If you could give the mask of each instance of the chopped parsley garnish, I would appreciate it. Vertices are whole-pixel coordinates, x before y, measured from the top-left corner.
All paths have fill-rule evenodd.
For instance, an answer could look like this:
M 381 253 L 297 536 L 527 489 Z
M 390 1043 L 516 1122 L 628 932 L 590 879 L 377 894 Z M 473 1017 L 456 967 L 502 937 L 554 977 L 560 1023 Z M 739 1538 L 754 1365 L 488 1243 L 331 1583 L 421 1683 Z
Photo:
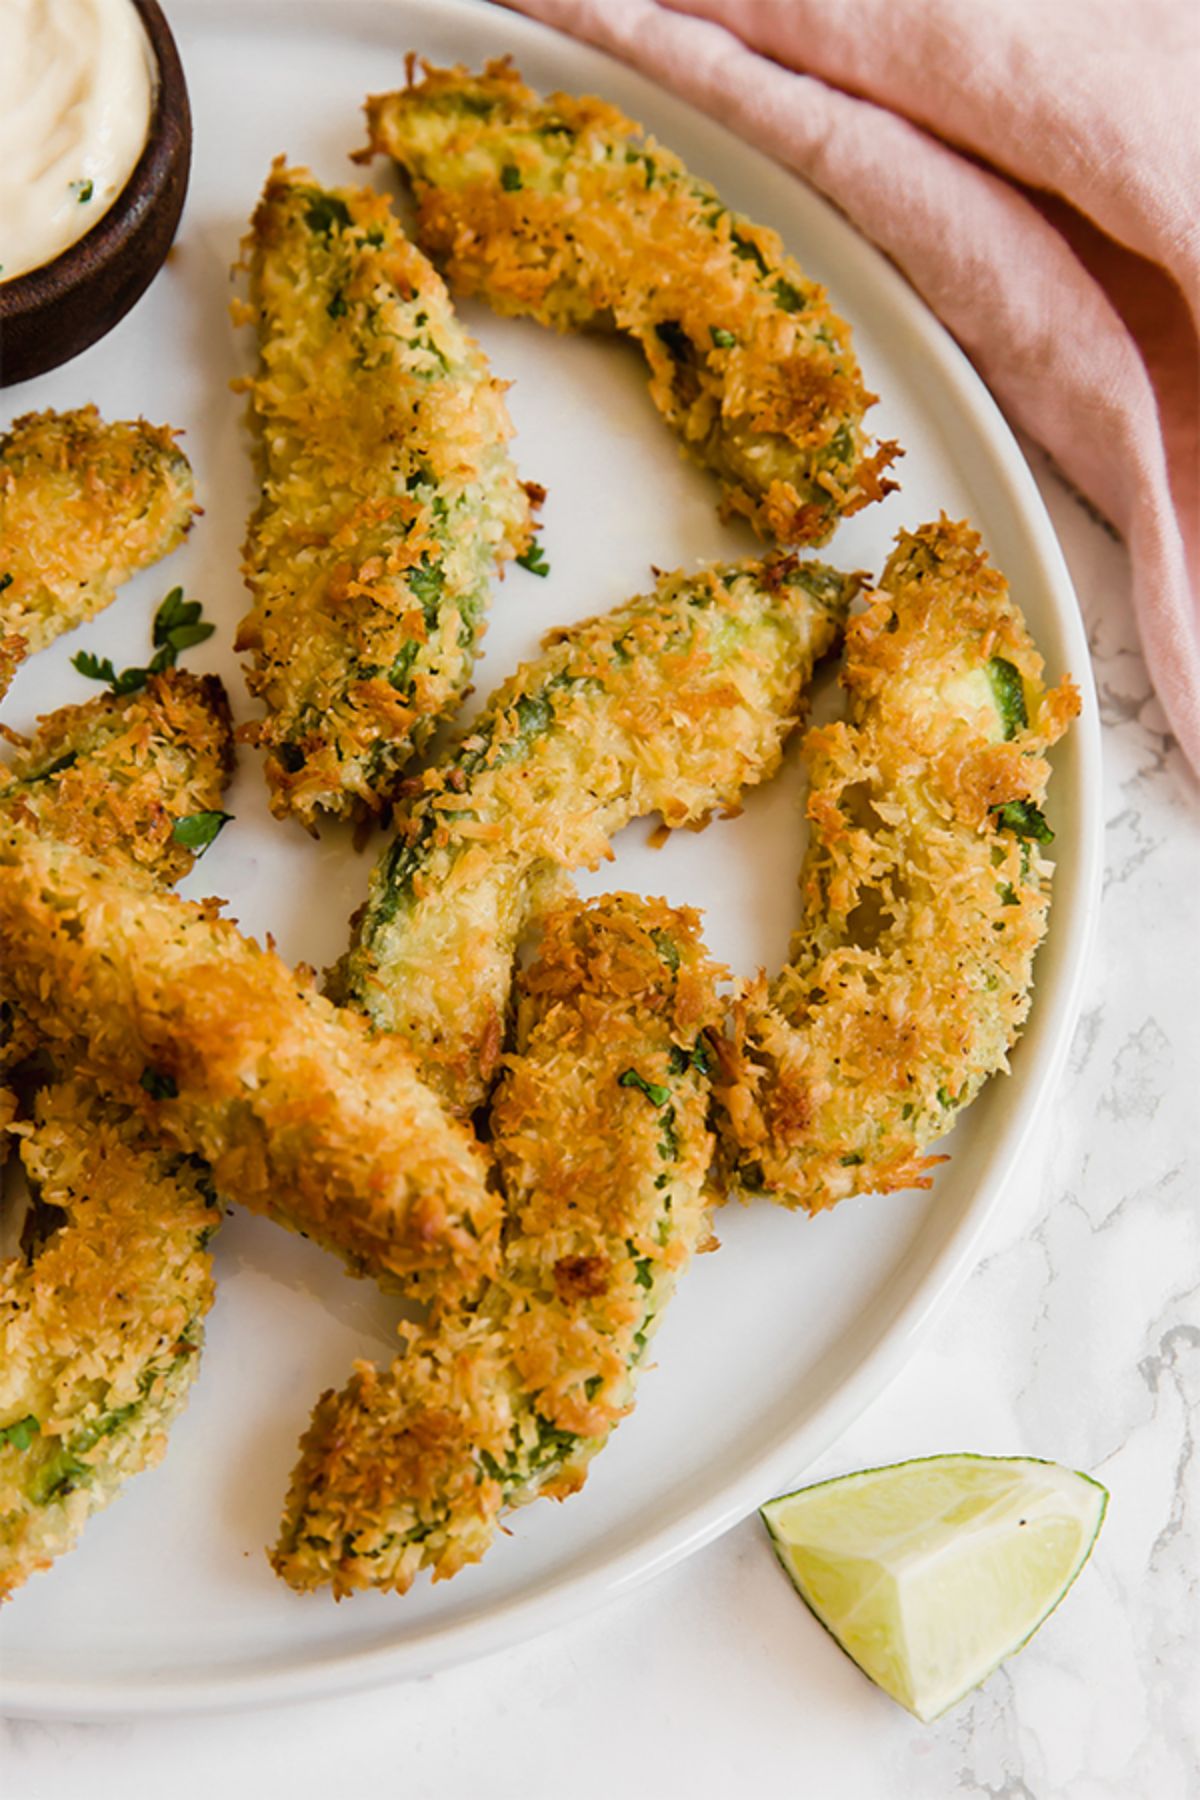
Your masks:
M 344 201 L 333 195 L 314 192 L 305 213 L 305 221 L 311 230 L 330 236 L 335 226 L 340 229 L 351 225 L 351 215 Z
M 670 1089 L 663 1085 L 648 1081 L 633 1068 L 627 1068 L 618 1077 L 618 1084 L 623 1087 L 636 1089 L 641 1092 L 657 1107 L 663 1107 L 670 1099 Z
M 538 1433 L 538 1441 L 530 1460 L 531 1467 L 536 1470 L 544 1467 L 547 1463 L 560 1461 L 569 1455 L 577 1448 L 579 1440 L 576 1434 L 558 1427 L 540 1415 L 535 1415 Z
M 1003 803 L 990 809 L 997 820 L 998 829 L 1009 831 L 1018 837 L 1048 843 L 1054 841 L 1054 834 L 1040 809 L 1032 801 L 1021 799 Z
M 178 1097 L 178 1087 L 174 1077 L 168 1073 L 158 1070 L 148 1065 L 143 1071 L 138 1084 L 155 1100 L 172 1099 Z
M 114 694 L 121 695 L 136 691 L 143 687 L 152 671 L 148 668 L 129 668 L 117 673 L 110 659 L 97 657 L 88 651 L 80 651 L 71 657 L 71 664 L 83 677 L 106 683 Z
M 507 192 L 519 191 L 523 184 L 520 170 L 513 164 L 506 164 L 501 168 L 500 179 L 502 189 Z
M 705 1076 L 710 1075 L 712 1068 L 711 1052 L 704 1038 L 700 1035 L 690 1050 L 673 1044 L 669 1050 L 668 1065 L 672 1073 L 681 1074 L 690 1068 Z
M 735 232 L 730 235 L 735 253 L 739 259 L 754 261 L 763 275 L 769 274 L 769 267 L 759 247 L 752 241 L 742 237 Z
M 202 621 L 202 606 L 200 602 L 184 600 L 182 587 L 176 587 L 169 592 L 156 612 L 153 628 L 153 643 L 172 652 L 169 660 L 172 665 L 177 654 L 209 638 L 216 631 L 213 625 Z
M 1021 674 L 1014 664 L 1002 657 L 992 657 L 987 666 L 987 672 L 1006 740 L 1012 740 L 1019 731 L 1028 727 L 1028 716 Z
M 778 307 L 786 312 L 793 313 L 802 311 L 806 304 L 806 297 L 789 281 L 783 277 L 777 277 L 773 284 L 773 289 Z
M 203 810 L 177 819 L 172 830 L 172 840 L 183 847 L 201 854 L 211 845 L 223 828 L 235 816 L 220 810 Z
M 531 541 L 529 548 L 517 556 L 516 561 L 529 572 L 543 578 L 550 573 L 550 566 L 540 543 L 536 538 Z
M 710 335 L 713 343 L 717 348 L 728 349 L 736 345 L 737 339 L 734 333 L 725 328 L 719 327 L 710 327 Z
M 110 659 L 98 657 L 87 651 L 78 652 L 71 658 L 72 666 L 84 677 L 106 683 L 115 695 L 124 695 L 141 690 L 150 678 L 174 666 L 180 653 L 212 636 L 216 627 L 201 620 L 202 607 L 200 602 L 184 600 L 182 587 L 176 587 L 169 592 L 156 611 L 152 632 L 152 641 L 157 648 L 148 665 L 116 671 Z
M 94 183 L 90 178 L 70 182 L 69 187 L 71 193 L 75 196 L 77 203 L 82 204 L 90 202 L 94 194 Z
M 327 314 L 333 321 L 346 316 L 348 308 L 344 295 L 341 290 L 337 290 L 326 307 Z
M 14 578 L 11 572 L 6 572 L 0 576 L 0 593 L 4 592 L 13 582 Z
M 844 1155 L 839 1158 L 840 1165 L 845 1167 L 861 1165 L 864 1160 L 862 1154 L 855 1152 Z
M 40 1432 L 39 1421 L 34 1415 L 29 1414 L 0 1429 L 0 1445 L 6 1445 L 23 1452 Z

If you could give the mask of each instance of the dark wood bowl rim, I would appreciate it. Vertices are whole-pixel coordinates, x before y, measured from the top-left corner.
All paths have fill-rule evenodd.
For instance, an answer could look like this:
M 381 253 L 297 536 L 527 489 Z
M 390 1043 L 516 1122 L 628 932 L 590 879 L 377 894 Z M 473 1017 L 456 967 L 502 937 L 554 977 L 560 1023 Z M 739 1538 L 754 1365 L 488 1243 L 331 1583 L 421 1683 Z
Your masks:
M 145 212 L 165 184 L 179 147 L 174 134 L 164 128 L 172 117 L 187 116 L 185 77 L 172 33 L 157 0 L 132 0 L 146 30 L 157 71 L 146 141 L 127 182 L 104 215 L 84 235 L 50 261 L 0 284 L 0 320 L 28 314 L 60 299 L 121 253 L 135 232 Z

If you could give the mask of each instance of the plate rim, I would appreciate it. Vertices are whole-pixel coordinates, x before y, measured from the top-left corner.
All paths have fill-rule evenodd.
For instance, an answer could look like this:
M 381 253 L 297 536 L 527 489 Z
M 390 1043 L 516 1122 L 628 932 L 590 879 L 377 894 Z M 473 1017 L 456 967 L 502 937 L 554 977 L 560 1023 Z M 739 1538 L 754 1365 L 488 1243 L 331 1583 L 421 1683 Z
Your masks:
M 897 1375 L 976 1265 L 979 1244 L 1005 1196 L 1024 1149 L 1055 1095 L 1078 1016 L 1098 917 L 1103 863 L 1102 757 L 1098 705 L 1085 632 L 1074 587 L 1044 501 L 1011 426 L 965 353 L 896 267 L 814 187 L 699 108 L 673 94 L 658 96 L 694 114 L 705 128 L 804 188 L 825 211 L 839 250 L 855 251 L 889 311 L 914 335 L 997 462 L 1054 606 L 1054 617 L 1066 641 L 1083 708 L 1073 728 L 1079 771 L 1078 863 L 1074 885 L 1074 914 L 1055 926 L 1066 942 L 1050 1001 L 1058 1015 L 1023 1059 L 1022 1084 L 997 1145 L 989 1150 L 973 1199 L 947 1232 L 919 1287 L 884 1324 L 835 1390 L 698 1506 L 676 1505 L 666 1522 L 645 1530 L 617 1554 L 590 1553 L 571 1573 L 546 1576 L 531 1592 L 394 1644 L 339 1650 L 319 1649 L 305 1661 L 253 1672 L 176 1674 L 159 1679 L 72 1680 L 52 1685 L 0 1672 L 0 1713 L 29 1718 L 100 1719 L 233 1712 L 329 1697 L 432 1674 L 527 1641 L 630 1593 L 732 1528 L 827 1450 Z M 175 0 L 180 23 L 221 15 L 254 29 L 272 11 L 296 21 L 331 17 L 333 0 L 302 6 L 271 0 Z M 511 11 L 504 20 L 518 44 L 567 43 L 585 65 L 613 65 L 623 79 L 658 95 L 651 80 L 609 53 Z M 371 0 L 372 10 L 461 16 L 464 24 L 497 10 L 488 0 Z

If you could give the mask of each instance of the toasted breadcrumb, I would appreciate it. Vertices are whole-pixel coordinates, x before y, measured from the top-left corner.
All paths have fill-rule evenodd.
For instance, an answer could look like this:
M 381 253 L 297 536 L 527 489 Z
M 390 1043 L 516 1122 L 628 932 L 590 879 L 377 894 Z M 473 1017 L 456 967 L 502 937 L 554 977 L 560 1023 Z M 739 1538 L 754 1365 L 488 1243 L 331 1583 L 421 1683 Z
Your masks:
M 386 197 L 365 189 L 319 187 L 309 172 L 279 163 L 272 169 L 245 246 L 261 367 L 249 387 L 263 497 L 250 523 L 244 569 L 254 602 L 239 631 L 238 647 L 255 653 L 247 683 L 268 710 L 246 735 L 265 748 L 272 810 L 312 826 L 318 812 L 358 816 L 385 812 L 405 765 L 456 702 L 469 680 L 494 570 L 529 546 L 531 505 L 507 450 L 510 426 L 501 383 L 491 377 L 483 353 L 457 321 L 441 278 L 406 237 Z
M 352 1269 L 416 1289 L 422 1278 L 483 1271 L 494 1251 L 498 1203 L 485 1189 L 482 1163 L 470 1135 L 447 1118 L 398 1039 L 370 1036 L 365 1022 L 316 995 L 305 978 L 216 916 L 214 903 L 194 904 L 156 891 L 133 871 L 117 872 L 67 844 L 40 839 L 26 825 L 0 824 L 0 948 L 13 994 L 51 1045 L 80 1046 L 81 1066 L 116 1100 L 138 1112 L 152 1133 L 210 1162 L 217 1189 L 338 1252 Z
M 34 1198 L 17 1251 L 0 1262 L 0 1598 L 75 1545 L 87 1517 L 114 1498 L 125 1478 L 157 1462 L 198 1367 L 203 1317 L 213 1297 L 207 1242 L 220 1216 L 202 1163 L 156 1146 L 132 1111 L 110 1103 L 86 1082 L 56 1080 L 46 1066 L 46 1047 L 32 1023 L 7 996 L 0 998 L 0 1073 L 40 1052 L 31 1120 L 10 1090 L 0 1090 L 0 1163 L 9 1144 L 17 1144 Z M 113 868 L 133 867 L 165 884 L 186 874 L 195 858 L 172 835 L 177 820 L 218 807 L 233 764 L 228 705 L 220 681 L 172 670 L 132 696 L 104 695 L 46 716 L 0 774 L 0 817 L 89 849 Z M 27 1063 L 22 1092 L 36 1079 Z
M 173 885 L 191 870 L 194 854 L 172 836 L 180 818 L 217 808 L 233 767 L 232 729 L 227 698 L 219 678 L 173 670 L 151 677 L 144 689 L 130 696 L 104 693 L 80 705 L 65 706 L 41 719 L 34 737 L 20 744 L 0 773 L 0 811 L 115 866 L 127 863 L 153 873 L 163 885 Z
M 747 986 L 733 1009 L 731 1034 L 719 1042 L 722 1070 L 717 1084 L 726 1150 L 744 1183 L 813 1213 L 850 1194 L 930 1185 L 929 1169 L 944 1158 L 924 1153 L 1006 1060 L 1029 1009 L 1034 954 L 1045 931 L 1052 867 L 1038 847 L 1053 836 L 1041 811 L 1050 770 L 1045 754 L 1080 709 L 1070 678 L 1047 690 L 1041 661 L 1003 576 L 990 565 L 974 529 L 944 519 L 900 536 L 870 606 L 847 628 L 844 683 L 849 695 L 849 719 L 810 732 L 810 842 L 802 874 L 803 916 L 786 969 L 769 985 L 761 978 Z
M 25 639 L 16 633 L 0 632 L 0 700 L 5 696 L 17 669 L 25 658 L 26 652 Z
M 480 75 L 422 64 L 420 80 L 410 57 L 407 88 L 367 100 L 368 147 L 359 155 L 389 154 L 412 181 L 419 207 L 418 235 L 459 292 L 480 296 L 501 314 L 528 315 L 557 330 L 616 329 L 639 344 L 650 368 L 652 398 L 691 456 L 721 477 L 726 512 L 745 515 L 762 535 L 788 543 L 819 544 L 846 517 L 896 486 L 884 473 L 899 451 L 893 442 L 872 447 L 862 420 L 874 397 L 865 391 L 846 326 L 771 230 L 727 210 L 713 188 L 612 105 L 594 97 L 534 94 L 508 60 L 490 62 Z
M 31 1217 L 35 1228 L 49 1222 L 45 1242 L 35 1236 L 26 1254 L 0 1264 L 0 1600 L 75 1544 L 89 1516 L 112 1500 L 125 1480 L 162 1458 L 168 1427 L 185 1403 L 198 1364 L 204 1316 L 212 1302 L 211 1260 L 205 1247 L 220 1218 L 202 1165 L 150 1145 L 135 1114 L 105 1102 L 87 1083 L 65 1082 L 41 1091 L 32 1122 L 18 1127 L 21 1157 L 38 1200 Z
M 562 1499 L 583 1485 L 588 1464 L 631 1408 L 647 1343 L 690 1256 L 710 1243 L 708 1057 L 703 1033 L 718 1017 L 715 968 L 704 954 L 695 913 L 620 894 L 566 907 L 548 918 L 538 958 L 519 979 L 516 1052 L 507 1057 L 492 1112 L 493 1147 L 506 1198 L 502 1262 L 497 1277 L 482 1290 L 442 1290 L 433 1319 L 389 1370 L 359 1364 L 347 1389 L 321 1397 L 303 1444 L 273 1565 L 296 1588 L 330 1584 L 338 1596 L 366 1586 L 405 1591 L 423 1566 L 444 1578 L 483 1555 L 495 1537 L 501 1511 L 545 1495 Z
M 0 819 L 19 822 L 42 835 L 75 845 L 113 867 L 133 866 L 167 886 L 183 878 L 194 864 L 194 854 L 173 837 L 176 823 L 191 814 L 218 809 L 233 767 L 232 727 L 226 695 L 219 679 L 170 669 L 130 696 L 102 695 L 43 717 L 31 739 L 9 734 L 15 747 L 0 768 Z M 32 1052 L 39 1036 L 0 981 L 0 1073 Z
M 191 469 L 171 429 L 142 421 L 105 423 L 92 405 L 74 411 L 31 413 L 18 418 L 0 440 L 0 693 L 18 662 L 108 606 L 125 580 L 175 550 L 190 527 L 196 510 Z
M 857 581 L 815 562 L 775 557 L 662 576 L 655 590 L 599 617 L 551 634 L 542 653 L 501 686 L 457 751 L 422 775 L 418 792 L 401 815 L 399 834 L 376 868 L 350 952 L 332 977 L 332 992 L 415 1045 L 426 1077 L 458 1112 L 469 1112 L 481 1103 L 498 1066 L 517 942 L 532 913 L 546 905 L 564 871 L 609 857 L 609 839 L 630 819 L 657 811 L 669 826 L 702 823 L 713 811 L 735 807 L 744 789 L 768 778 L 778 766 L 783 742 L 804 707 L 814 661 L 835 646 Z

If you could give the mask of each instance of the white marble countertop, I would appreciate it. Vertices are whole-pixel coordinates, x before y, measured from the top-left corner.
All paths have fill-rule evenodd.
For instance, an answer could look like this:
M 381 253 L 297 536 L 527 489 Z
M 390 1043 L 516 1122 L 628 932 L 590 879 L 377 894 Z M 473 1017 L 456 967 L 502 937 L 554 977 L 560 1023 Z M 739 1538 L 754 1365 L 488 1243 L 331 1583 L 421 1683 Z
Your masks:
M 1067 1600 L 1023 1653 L 944 1720 L 924 1728 L 867 1684 L 796 1600 L 753 1519 L 637 1594 L 550 1637 L 424 1681 L 315 1705 L 227 1717 L 88 1724 L 0 1722 L 0 1785 L 6 1800 L 110 1800 L 152 1794 L 183 1800 L 286 1794 L 293 1800 L 354 1794 L 594 1800 L 625 1790 L 664 1796 L 802 1795 L 829 1800 L 904 1800 L 952 1795 L 1027 1800 L 1193 1800 L 1200 1792 L 1200 1507 L 1196 1414 L 1200 1382 L 1200 1000 L 1194 930 L 1200 892 L 1200 793 L 1167 736 L 1136 645 L 1125 553 L 1043 469 L 1038 473 L 1088 620 L 1105 727 L 1107 870 L 1102 918 L 1073 1049 L 1050 1120 L 993 1229 L 980 1264 L 904 1371 L 806 1479 L 943 1449 L 1041 1455 L 1093 1472 L 1113 1496 L 1096 1554 Z

